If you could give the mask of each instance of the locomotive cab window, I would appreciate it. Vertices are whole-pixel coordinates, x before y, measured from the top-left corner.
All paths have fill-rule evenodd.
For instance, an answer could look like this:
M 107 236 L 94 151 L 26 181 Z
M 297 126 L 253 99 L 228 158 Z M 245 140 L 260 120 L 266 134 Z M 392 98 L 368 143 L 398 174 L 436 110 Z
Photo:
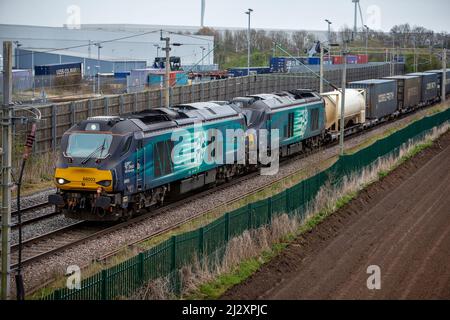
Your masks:
M 131 136 L 127 138 L 125 144 L 123 146 L 121 154 L 122 155 L 126 154 L 129 150 L 132 142 L 132 138 Z
M 111 134 L 73 133 L 69 137 L 66 153 L 69 157 L 77 158 L 84 157 L 91 157 L 99 159 L 103 159 L 107 157 L 113 138 Z

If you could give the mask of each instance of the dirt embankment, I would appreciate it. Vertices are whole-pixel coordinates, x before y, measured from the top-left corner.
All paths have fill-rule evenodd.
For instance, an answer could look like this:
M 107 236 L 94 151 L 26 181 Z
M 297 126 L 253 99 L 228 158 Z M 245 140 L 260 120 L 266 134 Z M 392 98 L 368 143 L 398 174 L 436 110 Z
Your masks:
M 277 258 L 266 265 L 247 281 L 231 289 L 224 295 L 223 299 L 420 299 L 450 299 L 450 133 L 446 133 L 434 145 L 402 165 L 388 176 L 363 190 L 358 197 L 339 210 L 310 232 L 300 237 Z M 378 266 L 380 271 L 381 290 L 369 290 L 367 284 L 369 266 Z

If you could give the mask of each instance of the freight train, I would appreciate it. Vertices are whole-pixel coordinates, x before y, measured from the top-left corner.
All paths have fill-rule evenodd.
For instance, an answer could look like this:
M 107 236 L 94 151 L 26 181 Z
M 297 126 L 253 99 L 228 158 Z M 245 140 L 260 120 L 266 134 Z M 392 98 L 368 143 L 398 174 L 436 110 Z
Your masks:
M 68 217 L 82 220 L 113 221 L 124 219 L 163 204 L 167 197 L 188 194 L 202 188 L 212 187 L 253 170 L 259 170 L 268 163 L 251 162 L 252 150 L 264 151 L 270 154 L 275 151 L 281 158 L 316 148 L 339 138 L 341 91 L 335 91 L 320 95 L 312 90 L 298 90 L 285 92 L 237 97 L 229 101 L 193 103 L 174 106 L 170 108 L 159 108 L 122 116 L 91 117 L 77 124 L 65 133 L 61 141 L 61 149 L 54 176 L 58 192 L 49 196 L 49 202 Z M 345 133 L 351 134 L 415 109 L 434 103 L 440 99 L 437 89 L 445 85 L 449 94 L 450 83 L 443 83 L 442 70 L 428 73 L 393 77 L 386 79 L 352 82 L 346 92 L 345 117 Z M 276 147 L 271 140 L 274 130 L 278 133 Z M 241 141 L 237 135 L 229 136 L 229 132 L 243 132 Z M 267 141 L 261 138 L 262 131 L 268 133 Z M 211 151 L 210 145 L 219 146 Z M 243 149 L 238 140 L 243 142 Z

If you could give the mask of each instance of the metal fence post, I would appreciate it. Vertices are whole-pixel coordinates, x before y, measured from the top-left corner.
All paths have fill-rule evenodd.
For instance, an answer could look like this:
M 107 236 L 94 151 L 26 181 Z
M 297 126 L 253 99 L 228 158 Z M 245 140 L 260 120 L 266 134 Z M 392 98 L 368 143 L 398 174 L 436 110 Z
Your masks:
M 203 101 L 204 101 L 204 86 L 202 81 L 200 84 L 200 100 Z
M 110 115 L 109 114 L 109 99 L 108 97 L 104 97 L 104 111 L 106 116 Z
M 199 229 L 199 244 L 198 242 L 199 257 L 201 257 L 203 255 L 204 251 L 204 229 L 203 227 Z
M 174 271 L 176 268 L 176 236 L 172 236 L 171 241 L 171 271 Z
M 124 112 L 124 96 L 122 95 L 120 95 L 119 100 L 119 113 L 121 116 Z
M 101 273 L 101 299 L 103 300 L 107 300 L 107 270 L 102 270 Z
M 93 103 L 91 99 L 89 100 L 88 101 L 88 117 L 92 117 L 92 107 Z
M 61 300 L 61 291 L 60 289 L 56 289 L 58 290 L 54 291 L 54 300 Z
M 138 258 L 139 263 L 138 264 L 138 270 L 139 282 L 142 283 L 144 282 L 144 255 L 143 253 L 139 253 Z
M 71 125 L 72 127 L 75 123 L 76 119 L 75 115 L 76 107 L 75 102 L 73 102 L 70 104 L 71 120 Z
M 147 92 L 146 98 L 147 96 L 147 108 L 150 109 L 151 109 L 152 104 L 151 101 L 151 91 L 147 91 L 146 94 Z
M 181 86 L 180 89 L 180 104 L 186 103 L 185 102 L 185 91 L 184 93 L 185 86 Z
M 57 125 L 57 112 L 56 105 L 53 104 L 51 108 L 52 108 L 52 130 L 51 128 L 52 136 L 52 149 L 54 153 L 56 150 L 56 143 Z
M 133 111 L 136 113 L 138 110 L 138 93 L 134 93 L 133 98 Z
M 227 242 L 229 241 L 230 233 L 230 215 L 228 211 L 225 215 L 225 241 Z
M 286 189 L 286 207 L 285 209 L 287 210 L 285 210 L 287 214 L 290 214 L 290 200 L 289 193 L 290 195 L 289 190 L 291 189 Z
M 215 100 L 215 98 L 213 98 L 213 88 L 212 81 L 209 81 L 208 84 L 209 95 L 208 96 L 208 100 Z
M 252 227 L 252 216 L 253 212 L 252 205 L 251 203 L 247 205 L 248 209 L 247 207 L 248 217 L 248 229 L 250 230 Z
M 270 224 L 272 219 L 272 212 L 273 208 L 272 210 L 273 204 L 273 197 L 271 197 L 267 199 L 268 203 L 268 224 Z
M 225 89 L 223 93 L 224 95 L 224 100 L 227 100 L 228 98 L 228 79 L 226 79 L 222 82 L 225 84 Z

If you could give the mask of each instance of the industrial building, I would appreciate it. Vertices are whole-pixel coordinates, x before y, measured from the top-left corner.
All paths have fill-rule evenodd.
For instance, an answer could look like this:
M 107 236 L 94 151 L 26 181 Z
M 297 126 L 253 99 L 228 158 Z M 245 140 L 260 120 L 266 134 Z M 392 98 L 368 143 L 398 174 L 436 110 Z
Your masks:
M 74 29 L 63 27 L 50 27 L 15 25 L 0 24 L 0 41 L 14 41 L 14 49 L 24 49 L 42 53 L 51 51 L 52 55 L 42 55 L 43 59 L 49 59 L 49 63 L 58 63 L 60 54 L 63 62 L 66 56 L 84 59 L 96 59 L 98 53 L 96 43 L 101 43 L 102 66 L 102 70 L 108 69 L 110 73 L 113 62 L 120 61 L 122 66 L 131 61 L 146 61 L 149 67 L 153 64 L 155 57 L 164 55 L 162 49 L 166 44 L 160 40 L 160 30 L 147 30 L 142 32 L 138 30 L 98 30 Z M 169 36 L 172 43 L 177 43 L 181 46 L 172 46 L 171 55 L 180 57 L 183 65 L 191 65 L 200 64 L 204 56 L 204 65 L 212 65 L 214 61 L 214 37 L 206 36 L 191 36 L 164 32 L 163 37 Z M 14 66 L 22 65 L 20 61 L 22 57 L 15 57 Z M 36 60 L 34 64 L 45 64 Z
M 84 76 L 92 76 L 98 73 L 111 73 L 128 72 L 134 69 L 139 69 L 146 68 L 147 64 L 147 60 L 117 59 L 100 55 L 100 60 L 98 60 L 98 56 L 93 54 L 87 54 L 63 50 L 54 51 L 42 49 L 16 49 L 16 65 L 21 69 L 34 69 L 35 66 L 70 63 L 83 63 L 83 70 Z M 100 69 L 96 67 L 100 65 Z

